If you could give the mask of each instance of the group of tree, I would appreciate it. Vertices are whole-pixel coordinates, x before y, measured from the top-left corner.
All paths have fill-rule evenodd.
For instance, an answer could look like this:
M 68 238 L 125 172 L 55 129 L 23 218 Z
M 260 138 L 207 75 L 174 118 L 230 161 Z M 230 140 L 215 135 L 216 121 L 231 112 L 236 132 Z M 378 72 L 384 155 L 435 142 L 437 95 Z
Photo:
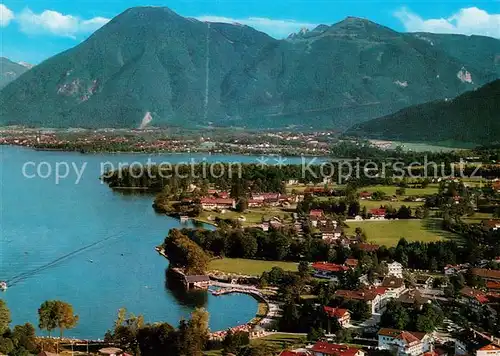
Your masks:
M 170 267 L 176 267 L 183 268 L 186 275 L 201 275 L 205 274 L 208 267 L 209 257 L 200 246 L 176 229 L 172 229 L 164 241 L 163 248 L 165 253 L 168 257 L 170 263 Z
M 35 335 L 35 329 L 33 325 L 29 323 L 22 325 L 17 325 L 11 330 L 9 326 L 11 319 L 10 311 L 4 301 L 0 298 L 0 354 L 12 356 L 28 356 L 38 352 L 39 348 L 36 342 Z
M 444 313 L 439 307 L 433 304 L 425 304 L 421 306 L 407 306 L 397 301 L 392 300 L 388 303 L 384 312 L 381 317 L 380 326 L 383 327 L 395 328 L 401 330 L 412 330 L 429 333 L 432 332 L 441 326 L 444 320 Z
M 209 314 L 203 309 L 196 309 L 191 315 L 190 320 L 181 320 L 177 329 L 167 323 L 144 324 L 143 317 L 130 314 L 124 309 L 120 309 L 116 320 L 113 329 L 108 331 L 105 336 L 105 342 L 112 344 L 126 351 L 135 355 L 148 356 L 155 356 L 161 354 L 166 354 L 174 356 L 201 356 L 207 347 L 209 335 L 208 326 Z
M 297 238 L 296 231 L 292 228 L 281 228 L 277 229 L 271 228 L 267 231 L 250 227 L 245 228 L 226 226 L 214 230 L 198 229 L 184 229 L 180 232 L 188 237 L 205 251 L 213 256 L 280 261 L 284 260 L 297 262 L 304 261 L 314 262 L 319 261 L 326 261 L 343 264 L 350 255 L 350 250 L 340 245 L 332 244 L 305 232 L 301 238 Z
M 61 338 L 63 335 L 64 330 L 73 328 L 77 325 L 79 317 L 74 314 L 72 305 L 63 301 L 55 300 L 51 300 L 43 303 L 38 310 L 39 320 L 39 328 L 48 332 L 50 337 L 51 332 L 56 329 L 59 329 Z

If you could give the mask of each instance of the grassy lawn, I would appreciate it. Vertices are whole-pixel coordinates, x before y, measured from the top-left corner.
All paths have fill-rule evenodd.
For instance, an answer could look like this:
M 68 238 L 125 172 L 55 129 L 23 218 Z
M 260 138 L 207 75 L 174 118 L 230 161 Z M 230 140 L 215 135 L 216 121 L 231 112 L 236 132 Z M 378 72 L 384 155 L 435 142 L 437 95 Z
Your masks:
M 223 214 L 211 211 L 203 211 L 197 220 L 202 221 L 200 222 L 214 223 L 214 220 L 210 221 L 209 218 L 211 215 L 212 219 L 218 218 L 223 219 L 231 219 L 236 220 L 240 218 L 240 217 L 244 217 L 246 221 L 242 221 L 242 226 L 249 226 L 259 224 L 264 220 L 269 219 L 273 217 L 279 217 L 286 220 L 291 220 L 291 214 L 284 211 L 278 208 L 271 207 L 267 208 L 253 208 L 249 209 L 243 213 L 232 211 L 227 211 Z
M 287 348 L 295 348 L 302 347 L 305 345 L 303 341 L 305 340 L 306 336 L 281 334 L 277 333 L 278 334 L 273 334 L 262 338 L 256 339 L 251 341 L 251 343 L 259 343 L 263 342 L 271 346 L 276 347 L 280 349 Z
M 366 232 L 369 241 L 381 245 L 385 245 L 389 247 L 397 245 L 398 241 L 403 237 L 410 241 L 418 241 L 427 242 L 438 241 L 443 239 L 456 237 L 457 236 L 441 229 L 439 225 L 440 220 L 428 219 L 426 220 L 387 220 L 377 221 L 349 222 L 346 224 L 350 227 L 346 230 L 349 233 L 354 233 L 355 228 L 360 227 Z
M 480 213 L 476 212 L 473 216 L 469 217 L 465 217 L 461 220 L 470 224 L 478 224 L 482 222 L 482 220 L 491 219 L 493 219 L 493 214 L 485 213 Z
M 388 201 L 384 201 L 364 200 L 359 200 L 361 207 L 365 207 L 369 210 L 370 209 L 375 209 L 380 207 L 381 206 L 389 205 L 396 209 L 398 209 L 403 205 L 411 207 L 414 211 L 418 206 L 422 206 L 425 204 L 422 202 L 412 202 L 398 201 L 394 202 Z
M 281 350 L 285 348 L 297 348 L 305 346 L 304 340 L 305 340 L 307 336 L 279 334 L 273 334 L 262 338 L 251 340 L 251 344 L 255 345 L 256 344 L 264 343 L 276 349 L 277 350 Z M 211 351 L 204 352 L 204 356 L 218 356 L 222 355 L 222 350 L 215 350 Z
M 266 271 L 270 271 L 274 267 L 279 267 L 286 271 L 297 271 L 298 266 L 297 263 L 290 262 L 274 261 L 249 260 L 245 259 L 233 259 L 226 258 L 213 260 L 209 263 L 209 270 L 215 270 L 227 273 L 239 274 L 255 276 L 259 276 Z
M 405 191 L 405 196 L 421 196 L 430 195 L 438 193 L 438 185 L 430 185 L 425 188 L 405 188 L 406 192 Z M 396 195 L 396 190 L 400 187 L 394 186 L 390 186 L 377 185 L 373 186 L 364 187 L 359 189 L 360 192 L 365 191 L 370 192 L 381 191 L 388 195 Z

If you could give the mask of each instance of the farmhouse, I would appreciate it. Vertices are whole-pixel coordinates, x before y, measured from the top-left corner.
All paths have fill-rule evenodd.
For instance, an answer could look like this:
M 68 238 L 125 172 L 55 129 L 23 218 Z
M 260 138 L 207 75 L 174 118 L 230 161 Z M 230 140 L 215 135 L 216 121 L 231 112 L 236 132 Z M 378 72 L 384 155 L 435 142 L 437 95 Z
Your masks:
M 385 219 L 386 213 L 386 209 L 379 208 L 377 209 L 371 209 L 369 210 L 369 214 L 370 214 L 372 219 L 379 219 L 377 220 Z

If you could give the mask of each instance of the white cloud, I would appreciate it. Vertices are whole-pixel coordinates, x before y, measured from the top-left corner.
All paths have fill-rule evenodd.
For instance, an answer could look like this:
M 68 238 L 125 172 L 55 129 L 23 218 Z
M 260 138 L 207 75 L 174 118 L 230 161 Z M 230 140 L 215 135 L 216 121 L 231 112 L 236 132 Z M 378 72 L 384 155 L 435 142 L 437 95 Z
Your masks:
M 470 35 L 474 34 L 500 38 L 500 13 L 496 14 L 490 14 L 483 10 L 476 7 L 462 8 L 458 12 L 447 18 L 429 19 L 425 19 L 405 8 L 399 10 L 394 14 L 403 24 L 407 31 L 414 32 L 454 33 L 461 34 Z
M 281 38 L 287 37 L 290 34 L 298 31 L 303 28 L 311 29 L 317 26 L 317 24 L 301 22 L 293 20 L 281 20 L 258 17 L 250 17 L 241 19 L 237 19 L 225 17 L 206 15 L 208 16 L 200 16 L 195 18 L 201 21 L 213 22 L 234 23 L 247 25 L 266 33 L 274 37 Z
M 0 27 L 5 27 L 9 25 L 10 21 L 14 19 L 14 13 L 7 7 L 3 4 L 0 4 Z
M 41 13 L 37 14 L 27 8 L 20 13 L 16 18 L 20 26 L 21 31 L 30 34 L 49 34 L 66 37 L 70 37 L 74 38 L 78 35 L 91 33 L 101 27 L 110 20 L 102 17 L 97 17 L 85 20 L 73 15 L 65 15 L 56 11 L 46 10 Z

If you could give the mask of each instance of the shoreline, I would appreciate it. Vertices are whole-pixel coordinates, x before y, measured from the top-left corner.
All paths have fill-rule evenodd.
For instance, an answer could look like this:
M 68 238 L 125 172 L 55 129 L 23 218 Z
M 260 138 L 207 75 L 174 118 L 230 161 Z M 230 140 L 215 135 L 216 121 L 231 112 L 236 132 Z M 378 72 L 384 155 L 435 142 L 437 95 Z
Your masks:
M 257 309 L 254 317 L 244 325 L 251 325 L 254 327 L 258 325 L 264 319 L 268 316 L 270 309 L 269 302 L 264 296 L 259 294 L 259 291 L 255 290 L 251 290 L 246 287 L 242 287 L 236 291 L 225 294 L 232 294 L 236 293 L 249 295 L 257 301 Z M 224 286 L 229 285 L 227 284 L 215 281 L 212 277 L 210 277 L 211 285 L 217 286 L 221 288 L 229 288 Z M 159 255 L 163 257 L 168 260 L 168 258 L 163 248 L 156 246 L 155 249 Z M 210 293 L 215 296 L 219 296 L 213 294 L 209 289 L 206 293 Z M 221 332 L 225 330 L 220 330 L 215 332 Z M 261 312 L 262 310 L 266 310 L 262 313 Z
M 201 154 L 225 156 L 233 155 L 250 156 L 273 156 L 280 157 L 282 152 L 262 152 L 258 151 L 254 152 L 242 152 L 236 151 L 220 152 L 216 152 L 208 150 L 196 150 L 188 149 L 181 151 L 162 150 L 158 151 L 141 151 L 137 150 L 119 151 L 106 150 L 98 151 L 84 151 L 77 148 L 73 149 L 55 148 L 47 148 L 25 145 L 8 143 L 10 144 L 0 144 L 0 147 L 4 146 L 11 147 L 20 147 L 32 150 L 38 152 L 53 152 L 76 153 L 83 155 L 98 155 L 102 154 L 117 155 L 122 155 L 131 154 L 156 156 L 163 155 L 172 155 Z M 304 153 L 298 154 L 288 154 L 283 157 L 296 158 L 304 157 L 311 158 L 326 158 L 330 157 L 330 153 L 320 153 L 316 154 Z

